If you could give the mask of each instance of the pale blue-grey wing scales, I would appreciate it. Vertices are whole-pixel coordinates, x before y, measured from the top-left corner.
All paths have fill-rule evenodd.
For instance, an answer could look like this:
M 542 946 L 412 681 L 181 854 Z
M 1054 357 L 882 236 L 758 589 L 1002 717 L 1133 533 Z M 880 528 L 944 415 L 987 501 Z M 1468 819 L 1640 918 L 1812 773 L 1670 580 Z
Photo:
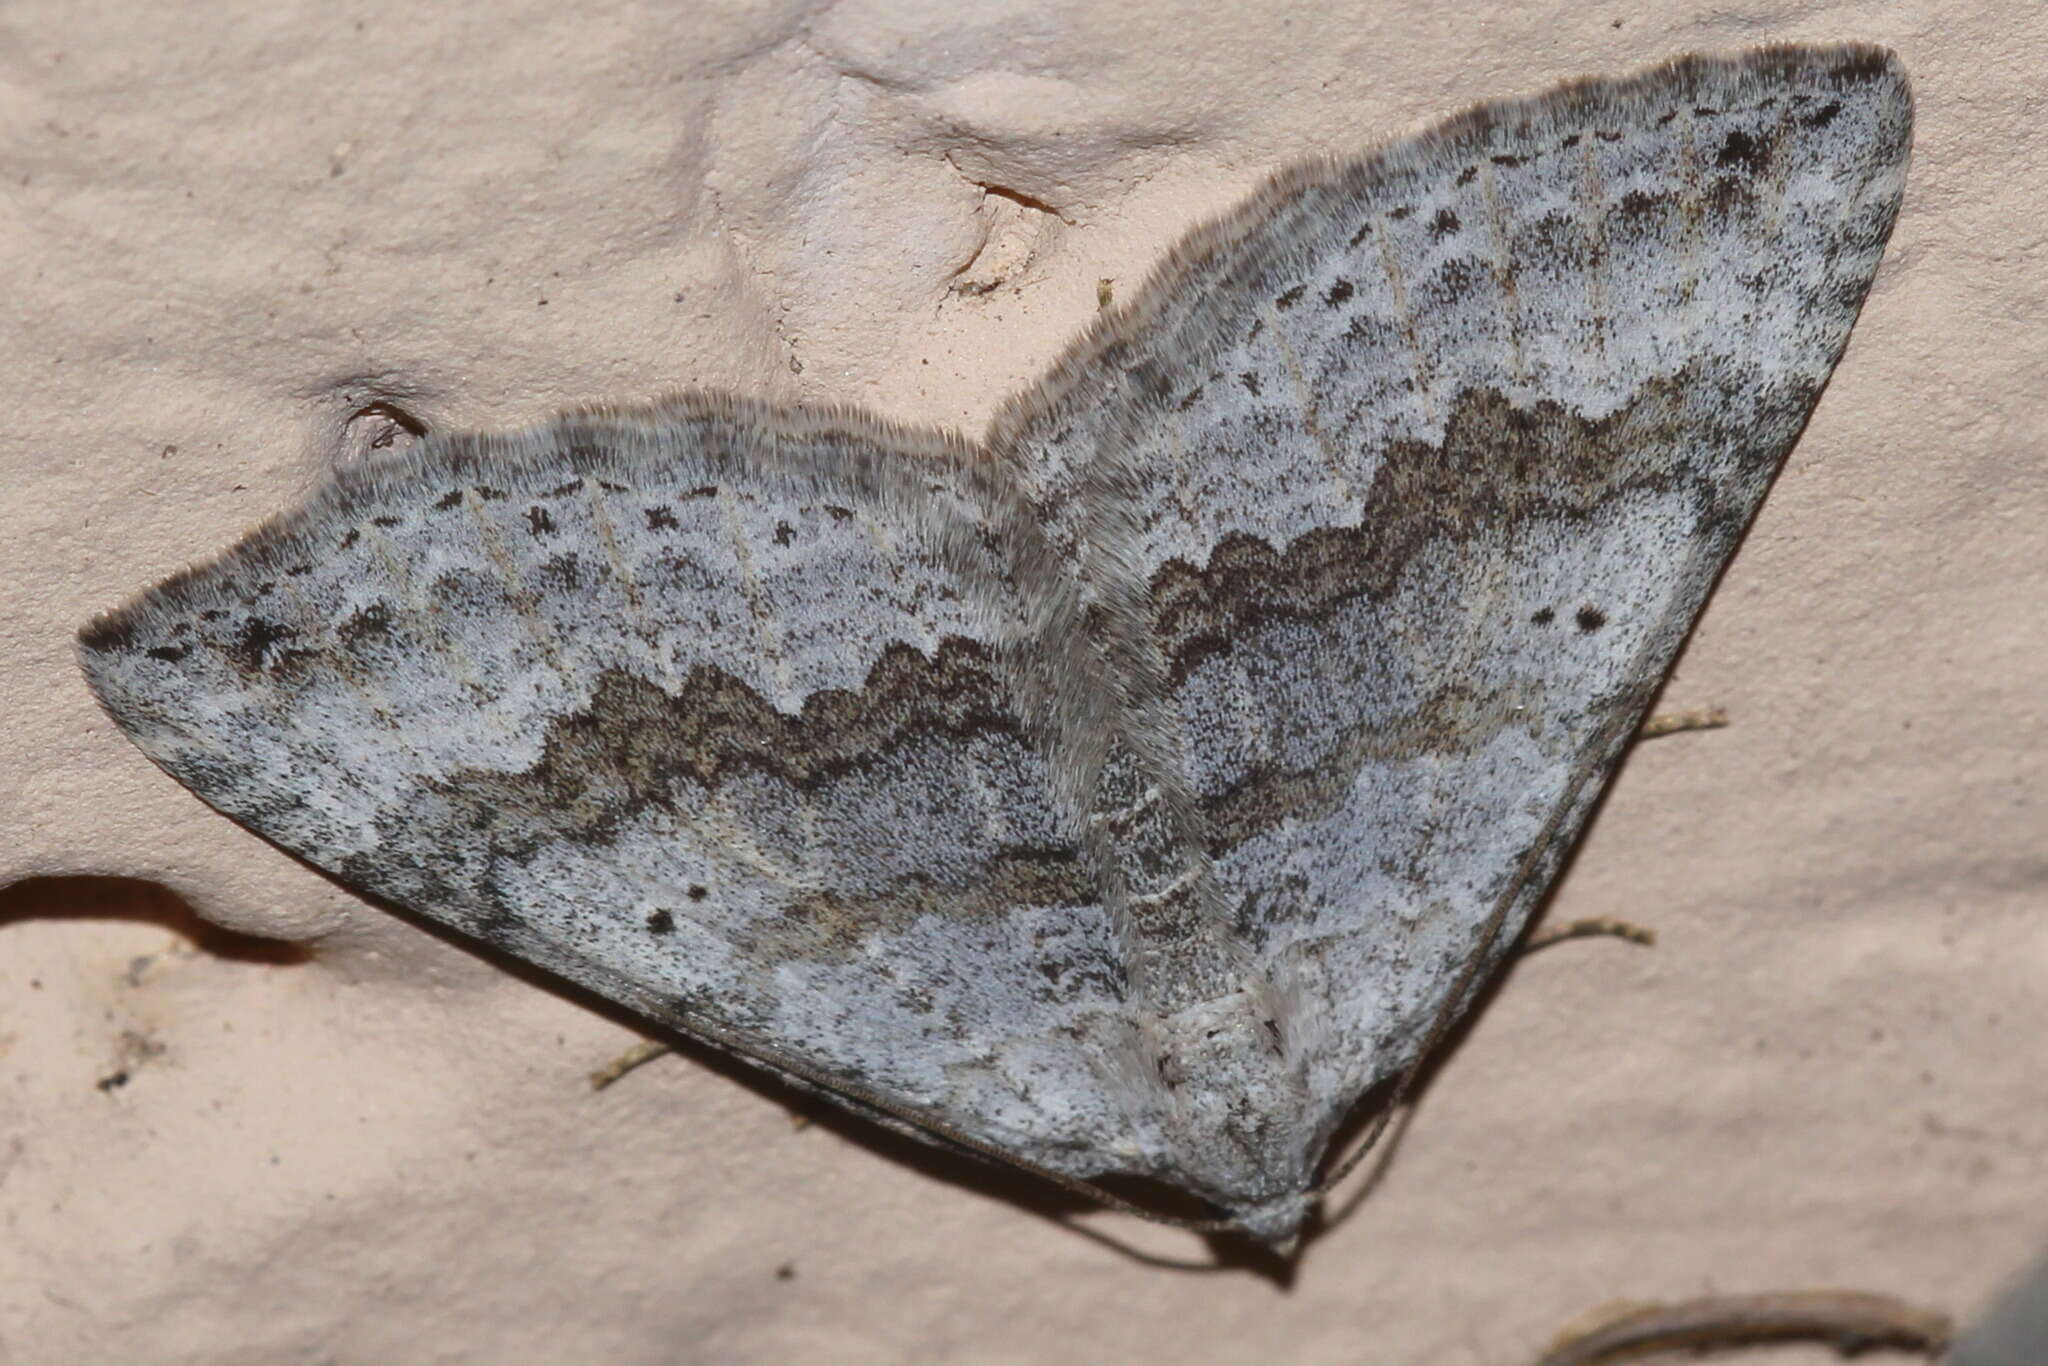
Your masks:
M 509 440 L 445 439 L 337 482 L 300 512 L 87 629 L 81 654 L 108 709 L 146 752 L 215 805 L 348 880 L 843 1095 L 1060 1171 L 1152 1171 L 1214 1196 L 1270 1237 L 1298 1224 L 1320 1142 L 1358 1091 L 1402 1069 L 1446 1013 L 1474 953 L 1499 952 L 1543 886 L 1838 357 L 1896 212 L 1911 117 L 1902 73 L 1874 48 L 1781 48 L 1493 105 L 1355 162 L 1301 167 L 1177 248 L 1167 267 L 998 421 L 988 458 L 865 419 L 697 401 L 639 416 L 576 416 Z
M 1495 104 L 1357 161 L 1302 167 L 1182 245 L 1159 277 L 1066 358 L 1046 392 L 1019 400 L 1000 426 L 1055 537 L 1140 604 L 1214 873 L 1276 992 L 1311 1093 L 1336 1108 L 1409 1064 L 1483 940 L 1501 952 L 1543 888 L 1827 379 L 1872 278 L 1900 199 L 1911 122 L 1906 81 L 1890 55 L 1866 48 L 1802 48 L 1675 63 L 1630 80 L 1577 83 L 1536 99 Z
M 435 438 L 402 458 L 340 476 L 299 511 L 97 623 L 81 639 L 85 670 L 109 711 L 145 752 L 213 805 L 355 886 L 454 926 L 636 1008 L 824 1084 L 1061 1171 L 1150 1170 L 1157 1150 L 1127 1010 L 1122 963 L 1031 686 L 1048 609 L 1017 595 L 1015 504 L 969 451 L 850 415 L 807 416 L 701 399 L 646 413 L 585 414 L 501 438 Z

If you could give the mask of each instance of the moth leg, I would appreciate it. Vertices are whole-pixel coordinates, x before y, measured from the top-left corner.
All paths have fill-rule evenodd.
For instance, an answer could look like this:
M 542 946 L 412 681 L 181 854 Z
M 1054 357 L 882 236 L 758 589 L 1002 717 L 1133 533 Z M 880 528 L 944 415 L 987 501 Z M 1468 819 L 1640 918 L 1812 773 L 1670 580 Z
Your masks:
M 1532 934 L 1521 950 L 1522 957 L 1568 940 L 1597 937 L 1612 937 L 1645 947 L 1654 946 L 1657 937 L 1653 929 L 1624 920 L 1606 917 L 1593 917 L 1571 921 L 1555 927 L 1546 927 Z
M 1656 937 L 1653 929 L 1615 918 L 1597 917 L 1573 921 L 1551 928 L 1544 928 L 1531 935 L 1520 952 L 1525 956 L 1567 940 L 1594 937 L 1612 937 L 1643 946 L 1654 946 Z M 1645 720 L 1638 732 L 1638 740 L 1646 740 L 1687 731 L 1717 729 L 1729 725 L 1728 713 L 1721 707 L 1704 707 L 1654 715 Z
M 676 1052 L 672 1045 L 656 1040 L 646 1039 L 632 1046 L 605 1066 L 590 1073 L 589 1080 L 593 1091 L 603 1091 L 631 1072 L 660 1057 Z M 791 1123 L 794 1130 L 801 1131 L 811 1126 L 814 1121 L 808 1113 L 791 1110 Z
M 1706 707 L 1652 715 L 1644 721 L 1638 732 L 1638 740 L 1645 740 L 1688 731 L 1718 729 L 1729 725 L 1729 714 L 1721 707 Z
M 1711 1296 L 1668 1304 L 1617 1304 L 1597 1311 L 1564 1332 L 1539 1361 L 1538 1366 L 1587 1366 L 1633 1358 L 1647 1349 L 1693 1348 L 1791 1341 L 1823 1342 L 1846 1354 L 1881 1346 L 1933 1354 L 1944 1350 L 1953 1332 L 1948 1316 L 1911 1305 L 1890 1296 L 1844 1291 L 1814 1291 L 1773 1294 Z
M 1653 929 L 1615 918 L 1597 917 L 1573 921 L 1533 933 L 1520 952 L 1525 956 L 1567 940 L 1595 937 L 1612 937 L 1643 946 L 1654 946 L 1656 937 Z M 1638 732 L 1638 740 L 1646 740 L 1687 731 L 1717 729 L 1729 725 L 1728 713 L 1721 707 L 1705 707 L 1654 715 L 1645 720 Z
M 589 1080 L 593 1091 L 602 1091 L 636 1069 L 673 1050 L 670 1045 L 656 1040 L 644 1039 L 634 1045 L 605 1066 L 589 1074 Z

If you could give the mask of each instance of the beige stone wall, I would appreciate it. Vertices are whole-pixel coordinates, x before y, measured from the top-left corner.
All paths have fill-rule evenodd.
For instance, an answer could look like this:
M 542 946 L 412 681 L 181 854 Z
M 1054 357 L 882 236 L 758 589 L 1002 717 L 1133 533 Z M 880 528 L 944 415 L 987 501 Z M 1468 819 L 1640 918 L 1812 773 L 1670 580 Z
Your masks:
M 0 1007 L 0 1362 L 829 1361 L 1520 1363 L 1564 1320 L 1605 1299 L 1844 1284 L 1967 1309 L 2048 1232 L 2048 174 L 2048 12 L 2029 2 L 1310 4 L 686 6 L 22 2 L 0 11 L 0 360 L 13 410 L 0 433 Z M 1086 1238 L 1050 1218 L 1062 1198 L 870 1132 L 705 1056 L 662 1059 L 597 1095 L 586 1077 L 635 1041 L 631 1021 L 368 906 L 206 809 L 139 757 L 96 710 L 69 657 L 81 621 L 293 500 L 367 404 L 392 404 L 436 428 L 518 424 L 564 404 L 700 385 L 977 428 L 1113 291 L 1133 286 L 1176 235 L 1294 157 L 1348 150 L 1476 101 L 1699 48 L 1849 37 L 1894 45 L 1916 80 L 1920 123 L 1906 208 L 1846 359 L 1665 694 L 1669 706 L 1723 705 L 1733 727 L 1647 744 L 1628 761 L 1549 912 L 1651 924 L 1659 945 L 1567 944 L 1512 971 L 1443 1062 L 1382 1185 L 1309 1246 L 1290 1286 L 1250 1270 L 1188 1275 L 1114 1250 L 1203 1262 L 1198 1239 L 1085 1211 Z

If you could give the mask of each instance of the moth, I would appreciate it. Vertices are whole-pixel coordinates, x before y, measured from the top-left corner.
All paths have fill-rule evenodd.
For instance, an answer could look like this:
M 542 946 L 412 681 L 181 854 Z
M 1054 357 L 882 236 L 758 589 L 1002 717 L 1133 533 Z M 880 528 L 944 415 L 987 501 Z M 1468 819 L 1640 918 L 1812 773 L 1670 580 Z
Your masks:
M 1188 236 L 972 440 L 846 407 L 792 408 L 698 392 L 639 408 L 588 408 L 506 434 L 446 434 L 333 471 L 302 505 L 88 625 L 78 654 L 104 709 L 145 755 L 219 811 L 356 888 L 446 924 L 891 1125 L 1073 1184 L 1119 1175 L 1165 1181 L 1214 1205 L 1218 1223 L 1285 1246 L 1326 1188 L 1332 1134 L 1363 1097 L 1397 1090 L 1507 951 L 1546 888 L 1839 359 L 1899 209 L 1911 133 L 1909 86 L 1893 55 L 1868 46 L 1773 46 L 1494 102 L 1358 156 L 1299 164 Z

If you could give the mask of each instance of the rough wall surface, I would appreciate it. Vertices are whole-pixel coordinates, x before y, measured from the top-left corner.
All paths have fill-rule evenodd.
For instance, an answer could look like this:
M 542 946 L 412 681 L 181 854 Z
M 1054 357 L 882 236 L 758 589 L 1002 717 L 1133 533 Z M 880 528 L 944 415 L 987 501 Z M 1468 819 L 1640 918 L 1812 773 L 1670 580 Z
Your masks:
M 1967 1309 L 2048 1233 L 2048 1130 L 2035 1043 L 2048 1032 L 2048 817 L 2048 261 L 2048 142 L 2033 109 L 2048 20 L 2029 4 L 1664 5 L 1655 20 L 1558 4 L 1258 9 L 1192 0 L 1115 17 L 1040 5 L 401 8 L 372 0 L 351 8 L 18 5 L 0 23 L 0 239 L 17 418 L 0 435 L 0 670 L 0 1127 L 0 1362 L 367 1360 L 1055 1360 L 1513 1363 L 1600 1300 L 1843 1284 Z M 290 502 L 336 449 L 391 438 L 394 412 L 437 428 L 507 426 L 573 403 L 700 384 L 789 401 L 850 401 L 971 431 L 1182 231 L 1301 154 L 1347 150 L 1475 101 L 1695 49 L 1848 37 L 1896 47 L 1915 80 L 1919 117 L 1908 202 L 1847 357 L 1665 693 L 1667 706 L 1723 705 L 1733 726 L 1645 745 L 1628 762 L 1547 914 L 1627 917 L 1659 931 L 1658 947 L 1568 944 L 1516 967 L 1445 1058 L 1382 1182 L 1309 1246 L 1289 1284 L 1259 1261 L 1200 1275 L 1119 1252 L 1203 1264 L 1207 1246 L 876 1135 L 700 1055 L 661 1060 L 594 1094 L 586 1078 L 634 1042 L 631 1022 L 364 904 L 206 809 L 140 758 L 95 710 L 69 655 L 79 622 Z

